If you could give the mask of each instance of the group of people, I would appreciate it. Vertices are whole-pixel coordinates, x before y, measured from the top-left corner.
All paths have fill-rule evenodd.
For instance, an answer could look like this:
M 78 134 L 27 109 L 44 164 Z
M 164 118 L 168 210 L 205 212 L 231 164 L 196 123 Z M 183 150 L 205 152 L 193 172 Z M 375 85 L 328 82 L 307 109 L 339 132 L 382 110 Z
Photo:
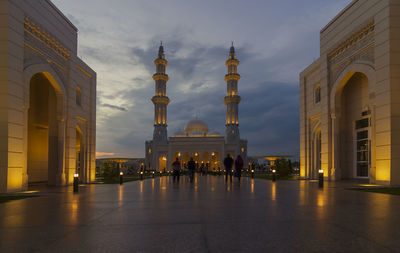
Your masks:
M 242 158 L 239 154 L 235 160 L 232 158 L 230 154 L 227 154 L 226 158 L 224 159 L 224 163 L 226 174 L 226 182 L 228 181 L 228 177 L 230 178 L 230 182 L 232 182 L 232 176 L 234 172 L 235 174 L 235 178 L 236 176 L 240 182 L 241 177 L 241 173 L 243 168 L 244 163 Z M 173 175 L 173 181 L 174 183 L 176 179 L 178 183 L 179 181 L 181 168 L 181 164 L 178 157 L 177 157 L 175 161 L 172 163 Z M 187 168 L 190 182 L 192 183 L 193 182 L 196 166 L 196 164 L 192 156 L 187 164 Z M 233 169 L 233 164 L 234 166 L 235 172 Z M 201 172 L 203 173 L 204 168 Z
M 229 155 L 231 154 L 227 154 L 227 156 L 224 160 L 224 164 L 226 173 L 226 177 L 225 179 L 227 183 L 228 179 L 228 175 L 232 183 L 232 174 L 235 173 L 237 173 L 235 175 L 238 179 L 240 182 L 241 178 L 241 174 L 243 167 L 244 163 L 242 158 L 239 154 L 235 160 Z M 233 170 L 233 165 L 235 165 L 235 170 Z

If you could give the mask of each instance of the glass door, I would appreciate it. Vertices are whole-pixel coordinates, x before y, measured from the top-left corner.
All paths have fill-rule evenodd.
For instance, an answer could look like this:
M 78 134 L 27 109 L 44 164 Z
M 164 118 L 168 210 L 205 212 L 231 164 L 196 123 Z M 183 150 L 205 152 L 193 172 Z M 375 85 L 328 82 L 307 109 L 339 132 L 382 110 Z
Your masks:
M 370 122 L 369 118 L 365 118 L 360 120 L 356 122 L 356 177 L 369 177 L 370 157 L 370 147 L 369 130 Z

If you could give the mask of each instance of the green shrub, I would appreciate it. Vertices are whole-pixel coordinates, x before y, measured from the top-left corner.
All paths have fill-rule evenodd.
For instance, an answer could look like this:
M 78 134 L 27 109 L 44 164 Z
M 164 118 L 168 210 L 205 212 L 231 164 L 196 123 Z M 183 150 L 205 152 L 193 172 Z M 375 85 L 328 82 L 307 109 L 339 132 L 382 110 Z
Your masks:
M 280 177 L 288 177 L 291 173 L 291 163 L 286 159 L 277 159 L 275 162 L 276 168 L 278 173 Z
M 119 172 L 118 163 L 110 161 L 107 161 L 103 163 L 100 168 L 101 174 L 104 177 L 104 181 L 111 181 L 118 180 L 119 176 Z

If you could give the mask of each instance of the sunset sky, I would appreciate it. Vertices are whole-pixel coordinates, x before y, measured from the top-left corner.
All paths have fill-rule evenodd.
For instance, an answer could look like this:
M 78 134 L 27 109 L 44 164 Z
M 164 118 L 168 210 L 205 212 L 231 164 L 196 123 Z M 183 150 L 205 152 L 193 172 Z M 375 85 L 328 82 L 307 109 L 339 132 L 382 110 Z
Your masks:
M 79 56 L 97 72 L 97 151 L 101 157 L 144 157 L 144 141 L 152 139 L 153 127 L 153 105 L 150 99 L 154 94 L 154 82 L 151 77 L 155 71 L 154 61 L 161 39 L 165 47 L 166 58 L 169 62 L 167 73 L 170 79 L 167 85 L 167 95 L 171 101 L 168 107 L 168 134 L 172 135 L 183 128 L 186 123 L 197 115 L 208 124 L 211 130 L 224 134 L 226 108 L 222 100 L 226 91 L 224 76 L 226 72 L 225 62 L 232 40 L 240 63 L 238 70 L 242 78 L 239 83 L 239 94 L 242 98 L 239 111 L 241 137 L 248 140 L 248 155 L 272 155 L 281 154 L 299 156 L 299 73 L 319 56 L 319 31 L 351 0 L 257 0 L 245 1 L 205 0 L 201 1 L 187 0 L 79 0 L 52 0 L 54 4 L 64 13 L 79 30 Z

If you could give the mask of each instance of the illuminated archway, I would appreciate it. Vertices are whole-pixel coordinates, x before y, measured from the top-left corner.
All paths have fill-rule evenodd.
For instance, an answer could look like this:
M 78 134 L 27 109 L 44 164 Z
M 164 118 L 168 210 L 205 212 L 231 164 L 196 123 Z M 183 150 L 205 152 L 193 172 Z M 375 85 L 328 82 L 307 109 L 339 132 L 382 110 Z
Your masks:
M 166 171 L 167 169 L 167 156 L 165 155 L 161 155 L 159 158 L 159 165 L 158 170 L 161 171 Z
M 30 183 L 39 182 L 46 182 L 50 185 L 56 185 L 59 160 L 58 149 L 59 149 L 58 140 L 58 129 L 57 112 L 60 96 L 57 96 L 57 91 L 52 84 L 52 78 L 47 73 L 37 73 L 30 78 L 29 87 L 29 99 L 27 139 L 28 139 L 27 148 L 27 169 L 28 179 Z
M 221 169 L 220 156 L 219 152 L 215 151 L 211 153 L 211 159 L 210 166 L 211 170 L 214 170 L 223 169 L 222 167 Z
M 369 85 L 370 81 L 365 73 L 359 72 L 349 72 L 337 87 L 335 98 L 333 101 L 335 101 L 334 109 L 337 122 L 335 129 L 338 138 L 336 144 L 337 147 L 334 154 L 337 160 L 338 173 L 338 177 L 343 179 L 348 178 L 369 177 L 369 172 L 371 165 L 371 127 L 372 123 L 371 114 L 371 109 Z

